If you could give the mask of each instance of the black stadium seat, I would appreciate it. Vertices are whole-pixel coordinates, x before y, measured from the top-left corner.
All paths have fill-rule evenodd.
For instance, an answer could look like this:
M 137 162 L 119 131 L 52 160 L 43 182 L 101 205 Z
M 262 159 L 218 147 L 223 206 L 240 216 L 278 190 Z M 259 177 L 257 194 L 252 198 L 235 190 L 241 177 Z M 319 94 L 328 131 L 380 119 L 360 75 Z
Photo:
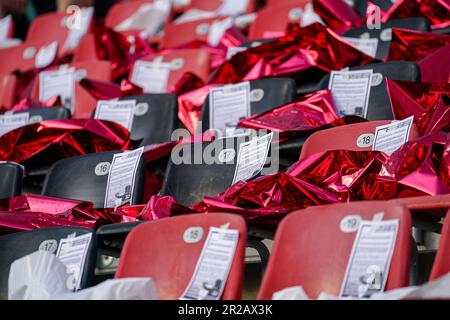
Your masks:
M 269 79 L 263 79 L 250 81 L 250 86 L 251 92 L 256 92 L 256 90 L 261 90 L 262 94 L 262 98 L 251 102 L 251 113 L 252 115 L 260 113 L 294 101 L 295 101 L 297 96 L 296 89 L 296 84 L 294 80 L 286 78 L 271 78 Z M 203 106 L 201 116 L 203 132 L 209 130 L 209 98 L 207 98 Z
M 144 146 L 171 141 L 172 132 L 177 128 L 178 114 L 178 103 L 176 95 L 170 94 L 144 94 L 142 95 L 134 96 L 118 99 L 121 100 L 136 100 L 136 109 L 133 121 L 133 126 L 130 135 L 131 140 L 137 144 L 137 146 Z
M 373 79 L 371 89 L 367 115 L 367 119 L 371 121 L 378 120 L 389 120 L 393 119 L 392 108 L 391 110 L 390 101 L 384 79 L 386 77 L 392 80 L 399 80 L 419 82 L 421 79 L 420 69 L 417 63 L 413 62 L 392 62 L 371 64 L 363 66 L 353 67 L 349 68 L 350 71 L 373 69 Z M 330 75 L 327 75 L 320 81 L 320 89 L 327 89 L 328 87 Z
M 398 28 L 421 31 L 429 31 L 430 27 L 429 22 L 424 18 L 408 18 L 406 19 L 391 20 L 381 24 L 381 28 L 379 30 L 378 28 L 370 29 L 366 26 L 353 29 L 348 31 L 343 34 L 344 37 L 352 37 L 357 38 L 364 37 L 366 34 L 368 38 L 377 38 L 379 39 L 377 52 L 375 57 L 382 60 L 389 54 L 391 38 L 391 34 L 392 28 Z
M 65 227 L 56 227 L 16 233 L 14 234 L 0 236 L 0 300 L 6 300 L 8 296 L 8 281 L 10 266 L 14 261 L 41 249 L 41 244 L 47 240 L 52 242 L 52 251 L 56 251 L 60 240 L 66 238 L 70 235 L 80 236 L 88 233 L 92 233 L 92 238 L 87 253 L 82 275 L 80 288 L 85 288 L 91 285 L 95 267 L 96 259 L 96 236 L 94 232 L 88 229 L 83 228 Z
M 367 119 L 371 121 L 380 120 L 389 120 L 393 119 L 393 114 L 385 82 L 384 77 L 394 80 L 421 81 L 420 67 L 415 62 L 388 62 L 386 63 L 379 63 L 349 68 L 350 71 L 359 70 L 373 69 L 374 76 L 371 89 L 367 115 Z M 280 144 L 279 148 L 280 152 L 280 159 L 283 166 L 288 166 L 295 162 L 299 159 L 300 152 L 303 144 L 309 135 L 305 135 L 294 139 L 289 140 Z M 319 82 L 318 89 L 328 89 L 330 75 L 327 75 Z
M 54 120 L 67 119 L 71 117 L 71 114 L 69 109 L 61 107 L 44 107 L 40 108 L 32 108 L 25 110 L 14 112 L 14 114 L 18 114 L 27 113 L 29 114 L 29 123 L 38 123 L 42 121 L 49 120 Z
M 107 152 L 92 154 L 64 159 L 57 162 L 51 167 L 45 179 L 42 194 L 48 196 L 87 201 L 93 202 L 96 208 L 103 208 L 108 178 L 108 174 L 102 175 L 96 175 L 96 166 L 103 163 L 111 163 L 114 154 L 122 152 L 120 151 Z M 132 204 L 140 204 L 143 197 L 145 164 L 142 157 L 137 168 L 134 190 L 132 197 Z
M 22 181 L 24 174 L 24 170 L 23 166 L 13 162 L 0 162 L 0 199 L 7 199 L 15 196 L 20 195 L 22 187 Z

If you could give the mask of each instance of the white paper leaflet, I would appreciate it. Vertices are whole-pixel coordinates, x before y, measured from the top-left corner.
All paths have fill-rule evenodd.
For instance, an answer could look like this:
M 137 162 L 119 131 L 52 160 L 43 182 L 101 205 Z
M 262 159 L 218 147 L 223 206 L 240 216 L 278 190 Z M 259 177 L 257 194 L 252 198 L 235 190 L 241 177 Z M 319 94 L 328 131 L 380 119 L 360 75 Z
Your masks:
M 237 84 L 219 87 L 210 89 L 209 96 L 209 104 L 210 108 L 209 112 L 210 118 L 210 129 L 215 129 L 225 136 L 236 135 L 237 131 L 236 128 L 239 121 L 248 117 L 251 115 L 250 94 L 250 86 L 249 82 L 245 82 Z
M 244 47 L 229 47 L 227 53 L 226 59 L 228 60 L 234 56 L 236 54 L 244 51 L 248 49 Z
M 35 64 L 36 68 L 45 68 L 49 66 L 54 60 L 57 54 L 58 45 L 58 41 L 55 41 L 46 46 L 41 47 L 37 54 L 36 53 Z
M 389 220 L 385 221 L 361 221 L 352 249 L 351 255 L 347 267 L 343 283 L 340 294 L 341 297 L 369 297 L 373 294 L 383 292 L 386 284 L 387 279 L 392 256 L 395 245 L 399 224 L 399 220 Z
M 128 18 L 123 21 L 113 29 L 118 32 L 133 30 L 140 30 L 145 32 L 146 36 L 152 36 L 156 34 L 164 25 L 170 12 L 170 1 L 166 0 L 158 0 L 151 3 L 147 3 L 143 4 Z
M 222 20 L 218 20 L 213 22 L 209 30 L 207 41 L 211 46 L 216 47 L 219 43 L 226 31 L 234 25 L 234 21 L 233 18 L 229 17 Z
M 394 121 L 390 124 L 376 127 L 375 132 L 375 136 L 373 146 L 373 150 L 377 151 L 381 151 L 389 155 L 390 155 L 397 150 L 404 144 L 408 141 L 409 136 L 411 128 L 413 123 L 414 117 L 412 116 L 400 121 Z
M 195 269 L 194 273 L 185 291 L 180 299 L 183 300 L 219 300 L 221 296 L 226 283 L 231 265 L 234 258 L 236 248 L 239 238 L 239 234 L 238 230 L 234 230 L 211 227 Z
M 20 113 L 16 114 L 8 114 L 0 115 L 0 137 L 5 134 L 11 131 L 16 129 L 27 125 L 29 121 L 29 113 Z
M 216 13 L 219 15 L 226 16 L 237 16 L 243 14 L 247 11 L 248 4 L 248 0 L 224 0 L 221 6 L 217 9 Z
M 343 39 L 350 43 L 354 46 L 360 51 L 371 57 L 375 57 L 377 52 L 378 44 L 378 38 L 369 38 L 365 39 L 363 38 L 343 37 Z
M 11 15 L 9 15 L 4 18 L 0 19 L 0 42 L 4 42 L 8 38 L 11 25 L 12 18 Z
M 98 101 L 96 109 L 94 119 L 105 120 L 115 122 L 121 125 L 131 131 L 133 123 L 136 100 L 124 100 L 122 101 L 113 100 L 109 101 Z
M 142 87 L 145 93 L 164 93 L 167 91 L 168 81 L 171 69 L 171 64 L 163 62 L 153 62 L 138 60 L 134 66 L 132 75 L 131 82 L 138 86 Z
M 127 203 L 132 202 L 136 173 L 139 162 L 143 153 L 144 147 L 131 151 L 114 155 L 108 176 L 106 192 L 105 197 L 104 208 L 115 208 Z
M 46 71 L 40 72 L 39 77 L 39 99 L 42 103 L 53 97 L 60 96 L 62 100 L 64 107 L 68 108 L 72 113 L 74 112 L 75 96 L 75 68 L 63 68 L 53 71 Z
M 333 99 L 337 110 L 340 116 L 354 115 L 366 118 L 370 94 L 370 90 L 372 81 L 373 70 L 369 69 L 370 70 L 352 71 L 332 71 L 329 84 L 329 88 L 332 92 Z
M 75 12 L 73 17 L 69 17 L 74 20 L 74 25 L 69 27 L 69 33 L 64 44 L 63 48 L 66 50 L 70 50 L 76 48 L 79 44 L 81 40 L 85 35 L 88 32 L 94 12 L 94 7 L 88 7 L 86 8 L 81 8 L 79 11 Z
M 239 181 L 246 181 L 259 174 L 265 165 L 271 144 L 273 137 L 273 133 L 271 133 L 258 138 L 257 138 L 245 143 L 242 143 L 240 146 L 236 168 L 234 176 L 233 183 L 234 184 Z
M 71 277 L 69 277 L 69 282 L 71 286 L 74 290 L 80 289 L 81 279 L 88 249 L 92 238 L 92 233 L 88 233 L 77 237 L 69 237 L 65 239 L 61 239 L 58 248 L 56 256 L 66 265 L 69 274 L 71 274 Z

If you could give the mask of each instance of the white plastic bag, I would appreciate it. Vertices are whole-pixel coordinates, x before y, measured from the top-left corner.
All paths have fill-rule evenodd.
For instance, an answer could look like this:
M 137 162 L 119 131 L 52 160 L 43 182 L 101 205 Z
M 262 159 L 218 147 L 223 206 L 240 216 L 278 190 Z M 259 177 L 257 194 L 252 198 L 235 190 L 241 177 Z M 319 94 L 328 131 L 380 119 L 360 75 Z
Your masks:
M 70 276 L 67 272 L 67 268 L 55 255 L 45 251 L 37 251 L 13 262 L 10 271 L 8 285 L 8 296 L 9 300 L 158 300 L 156 288 L 151 278 L 129 278 L 108 280 L 94 287 L 76 292 L 72 292 L 69 288 L 73 287 Z

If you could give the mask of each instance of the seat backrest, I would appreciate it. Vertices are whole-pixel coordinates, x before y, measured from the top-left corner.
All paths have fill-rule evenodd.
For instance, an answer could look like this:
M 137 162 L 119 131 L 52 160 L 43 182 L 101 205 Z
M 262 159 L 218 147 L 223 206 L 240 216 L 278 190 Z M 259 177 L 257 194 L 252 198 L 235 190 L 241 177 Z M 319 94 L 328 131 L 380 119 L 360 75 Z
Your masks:
M 75 101 L 74 111 L 71 117 L 76 119 L 85 118 L 89 118 L 96 105 L 97 99 L 90 94 L 87 90 L 80 85 L 79 81 L 85 78 L 92 80 L 106 82 L 110 82 L 112 72 L 111 63 L 108 61 L 92 61 L 84 61 L 70 64 L 69 67 L 74 67 L 76 71 L 75 92 Z M 32 92 L 32 97 L 39 100 L 39 80 L 35 80 Z M 54 70 L 58 70 L 59 67 L 54 67 L 45 71 Z
M 161 48 L 176 48 L 178 47 L 196 40 L 207 42 L 209 30 L 212 25 L 214 21 L 222 19 L 220 18 L 207 18 L 193 21 L 184 22 L 180 23 L 169 23 L 165 26 L 164 30 L 164 34 L 161 41 Z
M 276 37 L 278 33 L 284 34 L 290 22 L 299 23 L 304 7 L 308 4 L 313 2 L 310 0 L 299 0 L 295 1 L 286 1 L 278 5 L 267 6 L 258 12 L 255 21 L 250 25 L 248 40 L 253 40 Z
M 92 284 L 96 262 L 96 249 L 97 245 L 95 232 L 85 228 L 65 227 L 56 227 L 54 228 L 48 228 L 31 231 L 21 232 L 13 234 L 0 236 L 0 300 L 6 300 L 8 297 L 8 282 L 10 267 L 14 261 L 39 250 L 42 243 L 46 241 L 53 242 L 51 248 L 55 250 L 50 252 L 55 253 L 57 249 L 60 241 L 75 233 L 78 236 L 90 233 L 92 234 L 92 239 L 89 245 L 83 270 L 81 281 L 81 289 L 88 287 Z
M 251 115 L 258 114 L 275 108 L 285 104 L 290 103 L 296 100 L 297 96 L 296 84 L 293 79 L 285 78 L 271 78 L 267 79 L 262 79 L 250 81 L 250 99 Z M 210 115 L 209 104 L 209 96 L 208 96 L 202 108 L 201 115 L 203 131 L 209 130 Z
M 136 100 L 136 107 L 134 116 L 132 129 L 130 133 L 130 139 L 135 142 L 140 146 L 144 146 L 171 141 L 171 135 L 177 126 L 178 112 L 178 103 L 176 95 L 170 94 L 145 94 L 141 95 L 125 97 L 118 100 Z
M 15 100 L 15 94 L 17 82 L 17 78 L 15 75 L 11 74 L 0 75 L 0 106 L 9 107 L 10 107 L 14 104 Z
M 223 0 L 191 0 L 188 9 L 196 9 L 204 11 L 214 11 L 218 10 L 225 1 Z M 248 4 L 247 5 L 246 12 L 244 13 L 249 13 L 255 10 L 256 1 L 254 0 L 247 0 Z
M 424 215 L 438 217 L 440 218 L 445 217 L 447 212 L 450 207 L 450 195 L 446 194 L 445 195 L 423 196 L 394 199 L 389 201 L 404 205 L 410 210 L 413 215 L 416 213 Z
M 66 39 L 69 33 L 69 30 L 67 26 L 66 20 L 68 16 L 67 14 L 59 12 L 54 12 L 50 13 L 46 13 L 38 16 L 33 20 L 27 33 L 26 41 L 57 41 L 60 47 L 59 50 L 61 50 L 61 46 L 63 46 Z
M 399 227 L 386 286 L 386 290 L 391 290 L 409 285 L 409 278 L 411 247 L 411 218 L 409 212 L 405 207 L 385 202 L 354 202 L 347 204 L 340 204 L 312 207 L 289 214 L 280 224 L 276 233 L 271 255 L 257 299 L 270 299 L 275 292 L 294 286 L 302 286 L 309 297 L 315 298 L 322 292 L 334 295 L 338 295 L 342 284 L 356 234 L 356 232 L 342 232 L 339 226 L 345 217 L 357 215 L 363 220 L 372 220 L 375 214 L 384 212 L 383 220 L 399 219 Z
M 194 74 L 205 82 L 206 82 L 210 71 L 210 59 L 211 59 L 209 51 L 204 49 L 183 49 L 179 50 L 171 51 L 161 54 L 153 55 L 144 57 L 138 60 L 150 61 L 170 62 L 172 66 L 171 68 L 167 85 L 167 89 L 169 89 L 176 85 L 185 73 L 189 72 Z
M 450 272 L 450 261 L 449 257 L 450 251 L 450 216 L 448 211 L 446 216 L 444 222 L 437 252 L 435 258 L 430 276 L 430 281 L 434 280 Z
M 47 196 L 87 201 L 93 202 L 96 208 L 103 208 L 108 179 L 108 174 L 100 174 L 96 173 L 96 169 L 99 164 L 111 163 L 113 159 L 113 155 L 122 151 L 112 151 L 108 152 L 91 154 L 60 160 L 51 166 L 45 178 L 42 194 Z M 132 204 L 141 204 L 143 196 L 145 165 L 142 157 L 137 168 L 132 197 Z
M 406 18 L 404 19 L 397 19 L 391 20 L 381 24 L 381 28 L 370 29 L 366 26 L 353 29 L 346 31 L 342 36 L 348 37 L 365 38 L 363 37 L 378 38 L 379 40 L 378 47 L 377 49 L 376 58 L 383 60 L 389 53 L 392 33 L 392 28 L 400 28 L 419 31 L 430 31 L 430 25 L 426 18 Z
M 142 5 L 147 4 L 154 2 L 153 0 L 133 0 L 135 1 L 118 2 L 111 7 L 108 12 L 105 19 L 105 26 L 109 28 L 113 29 L 128 18 L 132 16 Z
M 369 101 L 367 115 L 367 119 L 371 121 L 378 120 L 389 120 L 393 119 L 393 115 L 389 96 L 384 78 L 386 77 L 392 80 L 402 80 L 419 82 L 421 79 L 421 74 L 419 65 L 414 62 L 389 62 L 385 63 L 379 63 L 349 68 L 350 71 L 373 69 L 373 75 Z M 319 85 L 320 89 L 327 89 L 329 83 L 330 75 L 326 75 L 321 81 Z
M 0 199 L 7 199 L 15 196 L 20 195 L 22 187 L 22 179 L 24 175 L 24 168 L 20 165 L 16 163 L 10 162 L 0 162 Z
M 362 138 L 369 135 L 374 135 L 376 127 L 392 123 L 387 120 L 385 121 L 375 121 L 352 124 L 337 127 L 318 131 L 309 136 L 303 145 L 301 150 L 300 159 L 303 159 L 316 153 L 334 150 L 368 151 L 372 151 L 372 146 L 371 144 L 367 146 L 362 142 Z M 416 126 L 413 125 L 410 131 L 409 140 L 415 140 L 419 135 Z M 373 138 L 371 138 L 372 144 L 373 142 Z
M 115 278 L 140 277 L 151 277 L 155 282 L 160 299 L 178 299 L 187 287 L 194 271 L 210 227 L 219 227 L 229 223 L 229 229 L 235 229 L 239 231 L 239 238 L 234 257 L 222 297 L 224 300 L 241 298 L 242 289 L 244 278 L 244 263 L 246 239 L 246 225 L 244 219 L 238 215 L 214 213 L 206 215 L 202 214 L 194 214 L 168 218 L 142 224 L 134 228 L 126 239 L 121 255 Z M 195 243 L 186 243 L 183 238 L 186 230 L 193 227 L 202 228 L 203 235 L 200 241 Z
M 206 196 L 216 196 L 231 186 L 233 181 L 237 158 L 240 144 L 246 140 L 245 136 L 238 138 L 233 138 L 221 139 L 210 142 L 200 142 L 178 146 L 173 149 L 171 158 L 168 164 L 161 192 L 162 195 L 174 196 L 181 205 L 190 206 L 201 200 Z M 212 164 L 206 163 L 204 155 L 210 155 Z M 229 150 L 230 158 L 224 160 L 223 155 Z M 223 161 L 228 159 L 228 163 Z
M 62 107 L 44 107 L 40 108 L 32 108 L 20 111 L 13 112 L 16 114 L 29 113 L 29 123 L 38 123 L 47 120 L 52 120 L 67 119 L 71 117 L 69 109 Z
M 16 46 L 5 48 L 0 49 L 0 74 L 8 74 L 14 71 L 24 72 L 35 68 L 35 62 L 36 56 L 39 51 L 42 47 L 48 46 L 52 42 L 32 41 L 28 41 Z

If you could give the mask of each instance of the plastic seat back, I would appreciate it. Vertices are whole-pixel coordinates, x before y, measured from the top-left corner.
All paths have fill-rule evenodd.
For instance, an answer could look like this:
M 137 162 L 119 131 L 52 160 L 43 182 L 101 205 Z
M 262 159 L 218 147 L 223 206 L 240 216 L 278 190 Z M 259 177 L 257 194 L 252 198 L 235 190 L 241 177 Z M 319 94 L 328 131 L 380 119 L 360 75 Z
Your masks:
M 357 215 L 364 220 L 372 220 L 375 214 L 383 212 L 383 220 L 399 219 L 399 227 L 386 286 L 386 290 L 391 290 L 409 285 L 409 278 L 411 247 L 411 218 L 409 212 L 405 207 L 385 202 L 360 202 L 312 207 L 289 214 L 279 225 L 275 238 L 270 259 L 258 295 L 258 299 L 271 299 L 274 293 L 292 286 L 302 286 L 309 297 L 315 298 L 322 292 L 334 295 L 338 295 L 342 284 L 356 234 L 356 232 L 345 232 L 341 231 L 340 225 L 345 217 Z
M 308 4 L 313 2 L 310 0 L 300 0 L 296 1 L 287 1 L 278 5 L 268 6 L 258 12 L 255 20 L 250 27 L 248 39 L 253 40 L 277 37 L 284 34 L 290 22 L 300 22 L 300 18 L 304 8 Z
M 246 141 L 245 137 L 233 138 L 221 139 L 210 142 L 202 142 L 186 145 L 180 145 L 174 148 L 172 152 L 172 156 L 167 167 L 163 185 L 161 190 L 161 194 L 175 197 L 177 202 L 186 206 L 190 206 L 201 200 L 206 196 L 215 196 L 224 191 L 232 185 L 240 143 Z M 209 163 L 205 162 L 205 155 L 211 155 L 211 159 L 208 158 Z M 224 157 L 225 153 L 229 155 L 229 158 Z
M 190 4 L 188 8 L 191 9 L 196 9 L 204 11 L 214 11 L 218 10 L 225 1 L 221 0 L 191 0 Z M 255 10 L 256 2 L 255 0 L 249 0 L 246 2 L 248 2 L 246 10 L 244 13 L 250 13 L 254 11 Z
M 316 153 L 334 150 L 368 151 L 372 151 L 372 145 L 366 146 L 362 140 L 362 138 L 371 134 L 374 135 L 376 127 L 392 123 L 390 121 L 373 121 L 369 122 L 357 123 L 318 131 L 309 136 L 303 145 L 300 156 L 301 160 Z M 416 127 L 414 124 L 410 131 L 409 140 L 415 140 L 419 135 Z M 336 137 L 340 137 L 337 140 Z
M 88 248 L 81 280 L 81 289 L 85 288 L 91 285 L 96 263 L 96 236 L 94 232 L 88 229 L 71 227 L 56 227 L 54 228 L 48 228 L 31 231 L 21 232 L 13 234 L 0 236 L 0 300 L 6 300 L 8 297 L 8 279 L 11 264 L 16 260 L 39 250 L 42 243 L 46 241 L 51 244 L 51 252 L 56 254 L 60 239 L 64 239 L 71 235 L 81 236 L 88 233 L 92 233 L 92 239 Z
M 153 55 L 144 57 L 138 60 L 147 61 L 154 61 L 167 62 L 171 63 L 171 68 L 167 85 L 167 89 L 169 90 L 178 83 L 185 73 L 189 72 L 194 74 L 206 83 L 210 70 L 210 53 L 204 49 L 181 49 L 179 50 L 171 51 L 161 54 Z
M 160 299 L 178 299 L 186 288 L 191 278 L 203 247 L 210 227 L 219 227 L 229 223 L 228 229 L 237 229 L 239 233 L 239 239 L 225 288 L 222 296 L 222 300 L 241 299 L 244 273 L 244 262 L 246 239 L 246 225 L 244 219 L 238 215 L 214 213 L 205 215 L 201 214 L 195 214 L 168 218 L 142 224 L 134 228 L 126 239 L 115 278 L 140 277 L 151 277 L 155 282 Z M 185 243 L 183 236 L 186 230 L 193 227 L 202 228 L 203 235 L 200 241 L 195 243 Z
M 0 106 L 9 107 L 10 107 L 14 104 L 15 100 L 15 93 L 17 82 L 17 78 L 15 75 L 11 74 L 7 74 L 0 76 Z
M 122 152 L 120 151 L 110 151 L 112 152 L 97 153 L 60 160 L 51 166 L 45 178 L 42 194 L 47 196 L 87 201 L 93 202 L 96 208 L 103 208 L 108 178 L 108 174 L 99 174 L 95 172 L 98 165 L 107 163 L 111 164 L 114 154 Z M 132 197 L 132 204 L 140 204 L 143 197 L 145 166 L 142 157 L 137 168 Z
M 70 112 L 67 108 L 61 107 L 43 107 L 41 108 L 31 108 L 26 110 L 14 112 L 14 114 L 18 114 L 27 113 L 29 114 L 29 123 L 38 123 L 47 120 L 54 120 L 67 119 L 71 117 Z
M 449 211 L 446 216 L 443 226 L 438 248 L 430 276 L 430 281 L 434 280 L 450 272 L 450 261 L 449 257 L 450 249 L 450 218 Z
M 283 78 L 271 78 L 269 79 L 263 79 L 250 81 L 250 85 L 251 115 L 258 114 L 275 108 L 288 103 L 295 101 L 297 97 L 296 84 L 293 79 Z M 209 109 L 209 96 L 205 101 L 201 114 L 203 132 L 209 129 L 210 116 Z
M 342 35 L 346 37 L 350 37 L 363 38 L 363 37 L 378 38 L 379 39 L 377 51 L 376 58 L 383 60 L 389 53 L 392 32 L 392 28 L 400 28 L 421 31 L 429 31 L 430 27 L 429 22 L 424 18 L 407 18 L 401 19 L 391 20 L 381 24 L 381 28 L 370 29 L 366 27 L 361 27 L 349 30 Z
M 393 119 L 393 115 L 389 96 L 384 78 L 386 77 L 392 80 L 402 80 L 419 82 L 421 79 L 421 74 L 419 65 L 413 62 L 389 62 L 385 63 L 379 63 L 349 68 L 350 71 L 373 69 L 373 75 L 369 101 L 367 115 L 367 120 L 389 120 Z M 328 87 L 330 76 L 326 75 L 320 82 L 319 87 L 326 90 Z
M 0 199 L 7 199 L 15 196 L 20 195 L 22 187 L 22 179 L 24 175 L 24 168 L 20 165 L 16 163 L 10 162 L 0 162 Z
M 178 104 L 177 97 L 172 94 L 144 94 L 144 95 L 124 97 L 118 100 L 136 100 L 136 107 L 132 129 L 130 133 L 130 139 L 139 144 L 137 145 L 144 146 L 171 141 L 171 136 L 173 132 L 177 127 L 178 115 Z
M 220 18 L 208 18 L 206 19 L 201 19 L 193 21 L 184 22 L 180 23 L 170 23 L 165 26 L 164 30 L 164 34 L 161 41 L 161 48 L 176 48 L 196 40 L 207 42 L 209 30 L 214 21 L 222 19 Z
M 105 26 L 112 29 L 116 27 L 121 23 L 133 15 L 142 5 L 149 4 L 155 1 L 151 0 L 133 0 L 135 1 L 118 2 L 112 6 L 109 10 L 107 15 L 105 19 Z

